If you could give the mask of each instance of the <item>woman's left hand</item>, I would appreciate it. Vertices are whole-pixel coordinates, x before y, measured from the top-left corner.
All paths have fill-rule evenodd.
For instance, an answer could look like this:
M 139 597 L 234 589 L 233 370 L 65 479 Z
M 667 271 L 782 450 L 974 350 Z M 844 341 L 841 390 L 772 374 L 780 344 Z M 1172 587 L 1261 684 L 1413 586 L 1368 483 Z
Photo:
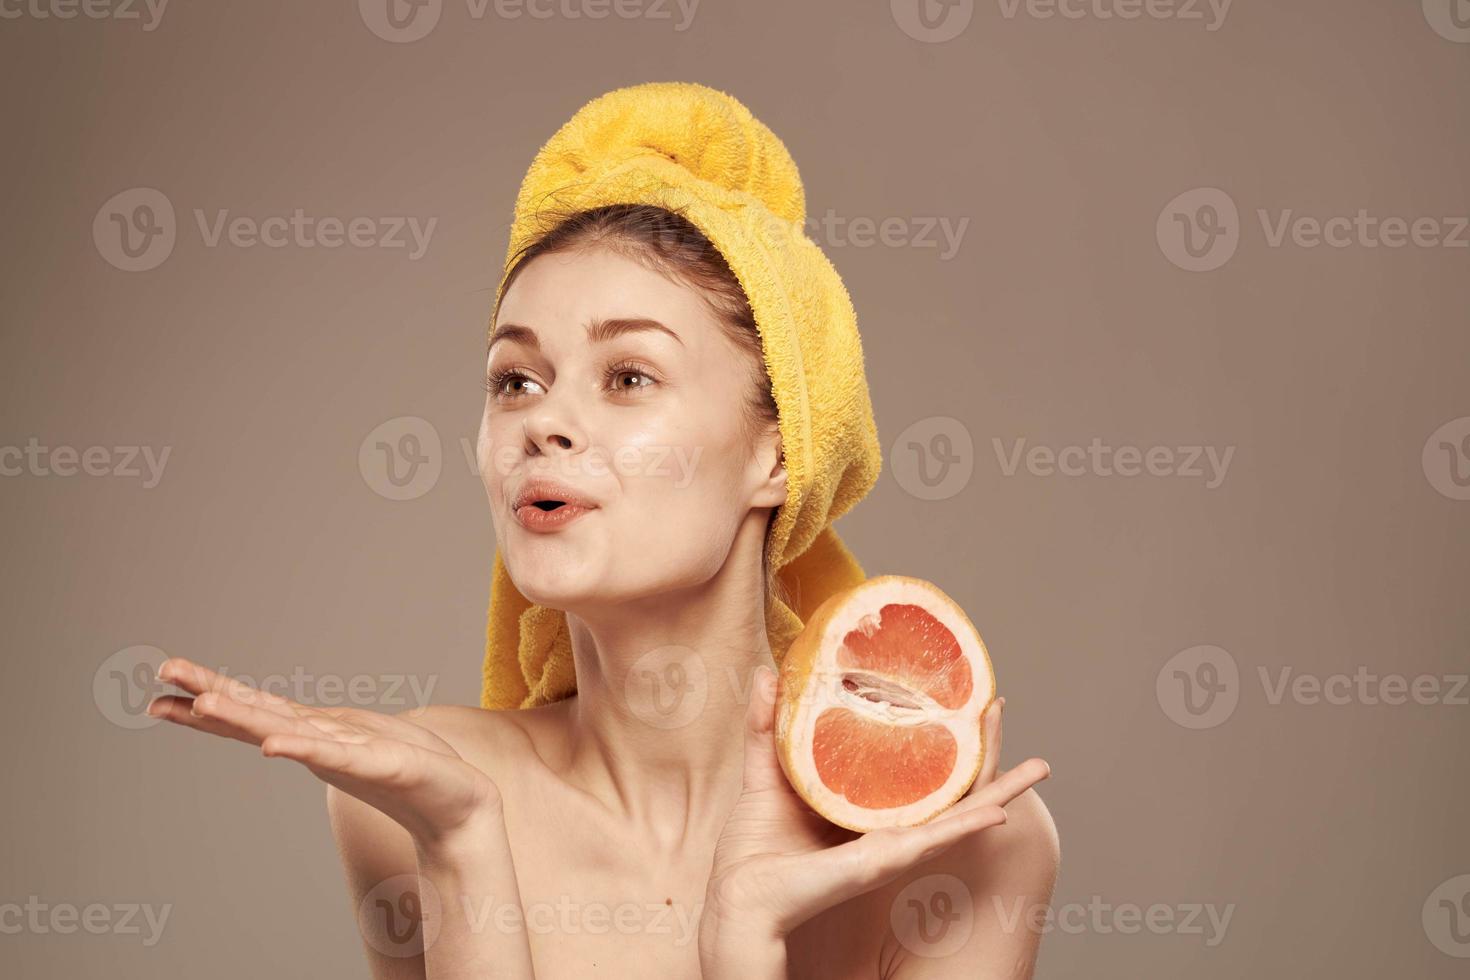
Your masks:
M 965 837 L 1006 822 L 1005 805 L 1050 774 L 1049 764 L 1035 757 L 999 774 L 1000 706 L 994 703 L 984 719 L 986 753 L 975 783 L 961 800 L 927 824 L 859 833 L 836 826 L 811 810 L 790 785 L 777 757 L 773 733 L 777 675 L 764 665 L 757 672 L 747 713 L 743 789 L 718 840 L 701 923 L 701 942 L 724 933 L 783 940 L 797 926 L 826 909 L 885 884 L 913 866 L 933 857 Z

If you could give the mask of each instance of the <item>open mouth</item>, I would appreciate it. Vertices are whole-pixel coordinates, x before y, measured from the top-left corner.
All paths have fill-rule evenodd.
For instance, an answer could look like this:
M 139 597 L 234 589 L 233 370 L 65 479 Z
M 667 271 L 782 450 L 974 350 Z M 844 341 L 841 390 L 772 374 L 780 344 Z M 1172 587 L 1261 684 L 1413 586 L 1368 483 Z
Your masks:
M 591 506 L 555 499 L 542 499 L 526 503 L 514 511 L 515 518 L 523 526 L 532 530 L 553 530 L 570 523 L 591 510 Z

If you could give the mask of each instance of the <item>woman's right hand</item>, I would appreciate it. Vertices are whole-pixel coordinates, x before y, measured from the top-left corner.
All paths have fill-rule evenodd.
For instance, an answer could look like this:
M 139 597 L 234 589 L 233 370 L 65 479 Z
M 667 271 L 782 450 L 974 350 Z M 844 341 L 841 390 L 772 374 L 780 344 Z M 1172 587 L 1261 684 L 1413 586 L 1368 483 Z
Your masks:
M 162 664 L 157 677 L 190 693 L 194 697 L 160 696 L 149 705 L 148 714 L 198 731 L 259 745 L 264 756 L 297 760 L 320 779 L 379 810 L 405 828 L 419 846 L 437 849 L 451 844 L 460 834 L 477 834 L 485 816 L 498 817 L 501 803 L 498 789 L 484 772 L 468 763 L 440 736 L 403 718 L 360 709 L 308 707 L 219 674 L 186 659 L 175 657 Z
M 422 974 L 403 959 L 375 959 L 374 976 L 425 976 L 434 980 L 475 980 L 491 974 L 521 980 L 535 977 L 528 935 L 523 925 L 487 929 L 466 915 L 453 914 L 495 897 L 520 909 L 520 898 L 500 794 L 492 780 L 435 733 L 402 717 L 356 709 L 308 707 L 221 675 L 183 658 L 172 658 L 159 667 L 158 678 L 192 693 L 193 697 L 163 696 L 149 704 L 149 714 L 198 731 L 260 745 L 263 755 L 298 761 L 324 782 L 378 810 L 405 829 L 413 841 L 418 879 L 414 904 L 424 911 L 415 941 L 423 956 Z M 436 897 L 431 904 L 423 899 L 425 888 Z

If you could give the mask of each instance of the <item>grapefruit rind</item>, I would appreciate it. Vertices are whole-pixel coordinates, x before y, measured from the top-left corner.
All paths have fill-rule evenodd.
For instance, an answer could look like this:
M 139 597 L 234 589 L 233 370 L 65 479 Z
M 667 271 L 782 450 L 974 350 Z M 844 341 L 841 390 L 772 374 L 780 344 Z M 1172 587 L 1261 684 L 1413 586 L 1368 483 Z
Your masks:
M 995 697 L 994 669 L 982 638 L 964 611 L 933 583 L 909 576 L 883 575 L 831 596 L 819 606 L 780 663 L 775 732 L 780 764 L 794 790 L 811 809 L 838 826 L 861 833 L 893 826 L 915 826 L 936 818 L 960 799 L 974 783 L 988 750 L 981 721 Z M 970 666 L 974 688 L 969 699 L 956 710 L 935 712 L 932 704 L 922 723 L 941 724 L 953 734 L 958 748 L 956 766 L 938 789 L 909 805 L 877 809 L 860 807 L 828 788 L 817 773 L 812 746 L 816 721 L 822 711 L 835 706 L 853 706 L 840 681 L 846 671 L 833 662 L 846 634 L 876 620 L 879 610 L 888 605 L 912 603 L 938 620 L 955 637 Z M 898 722 L 883 704 L 869 704 L 859 709 L 893 724 Z

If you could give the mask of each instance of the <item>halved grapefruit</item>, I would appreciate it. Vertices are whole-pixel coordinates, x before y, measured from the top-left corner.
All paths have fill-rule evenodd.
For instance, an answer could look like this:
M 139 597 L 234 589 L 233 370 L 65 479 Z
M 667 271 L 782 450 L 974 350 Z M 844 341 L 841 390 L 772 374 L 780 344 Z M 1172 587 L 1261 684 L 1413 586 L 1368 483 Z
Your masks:
M 819 606 L 780 664 L 775 732 L 779 760 L 791 785 L 811 808 L 836 825 L 861 832 L 894 826 L 912 826 L 931 820 L 958 800 L 976 780 L 986 750 L 980 721 L 996 694 L 993 668 L 981 637 L 962 609 L 933 583 L 913 577 L 885 574 L 831 596 Z

